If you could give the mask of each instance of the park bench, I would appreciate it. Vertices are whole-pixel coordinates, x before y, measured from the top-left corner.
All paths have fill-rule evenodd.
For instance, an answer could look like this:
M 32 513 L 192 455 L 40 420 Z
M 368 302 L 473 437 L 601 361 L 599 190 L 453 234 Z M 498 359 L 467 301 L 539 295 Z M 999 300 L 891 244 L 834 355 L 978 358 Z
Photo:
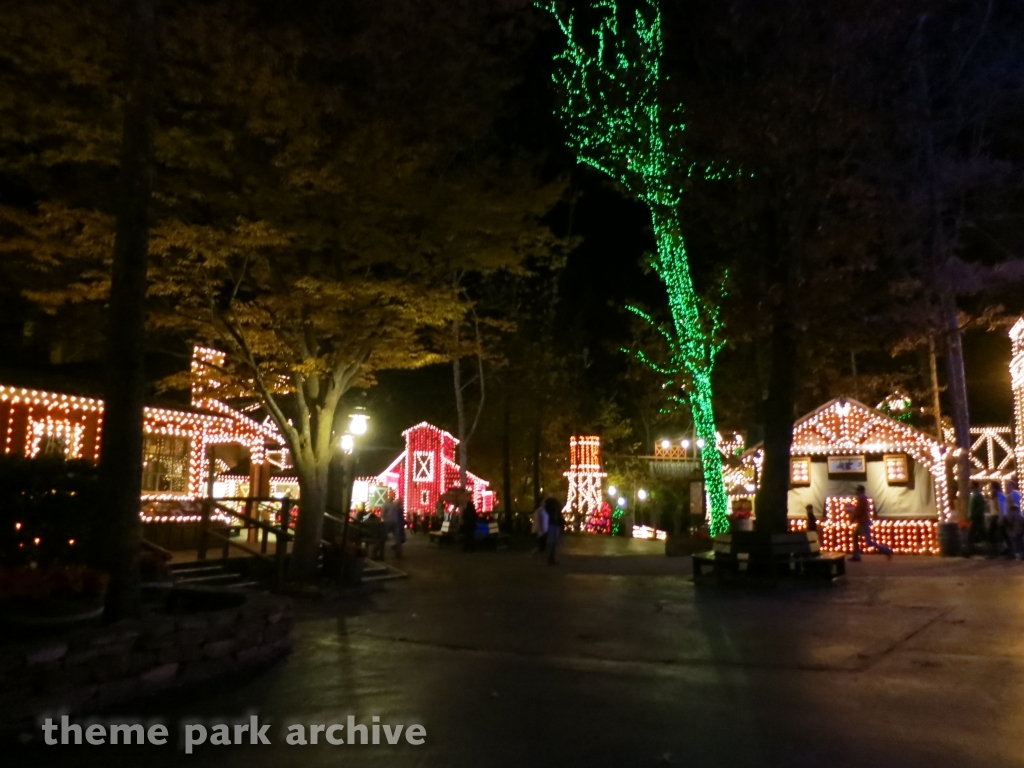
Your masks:
M 435 531 L 430 531 L 428 542 L 439 546 L 448 543 L 454 543 L 456 536 L 456 531 L 452 529 L 451 521 L 445 520 L 442 524 L 440 529 Z
M 797 577 L 830 581 L 845 574 L 845 555 L 838 553 L 824 553 L 811 557 L 773 556 L 772 561 L 775 573 L 787 570 Z M 698 578 L 705 576 L 709 572 L 717 578 L 721 578 L 724 574 L 742 575 L 750 572 L 750 557 L 743 554 L 735 555 L 728 553 L 709 551 L 692 555 L 694 576 Z
M 479 523 L 475 532 L 476 542 L 484 548 L 495 549 L 509 546 L 509 534 L 501 533 L 497 521 L 491 521 L 487 523 Z M 428 541 L 438 545 L 454 543 L 462 537 L 451 524 L 448 520 L 443 522 L 440 530 L 430 532 Z
M 736 552 L 732 536 L 728 535 L 716 537 L 713 550 L 692 555 L 694 578 L 701 578 L 709 571 L 719 582 L 726 576 L 766 576 L 773 579 L 783 576 L 790 575 L 798 578 L 830 581 L 845 574 L 845 555 L 840 553 L 821 553 L 816 532 L 795 534 L 780 534 L 771 537 L 771 553 L 766 552 L 752 559 L 749 552 Z

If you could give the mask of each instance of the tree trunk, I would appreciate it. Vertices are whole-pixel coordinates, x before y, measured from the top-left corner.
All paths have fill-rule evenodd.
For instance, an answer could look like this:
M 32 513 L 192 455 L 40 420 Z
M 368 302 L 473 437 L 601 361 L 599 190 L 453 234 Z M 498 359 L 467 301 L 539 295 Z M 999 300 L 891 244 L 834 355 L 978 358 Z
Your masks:
M 326 502 L 327 478 L 326 466 L 322 469 L 318 466 L 305 470 L 299 468 L 296 460 L 300 487 L 299 509 L 295 532 L 295 538 L 288 571 L 288 578 L 293 581 L 311 581 L 316 577 Z M 327 458 L 321 462 L 327 464 Z
M 756 498 L 756 525 L 758 531 L 767 535 L 787 532 L 788 495 L 790 480 L 790 455 L 794 418 L 797 352 L 795 330 L 783 303 L 779 302 L 774 311 L 771 341 L 771 358 L 767 396 L 763 403 L 764 423 L 764 458 L 761 476 Z
M 956 499 L 957 513 L 960 520 L 966 520 L 971 471 L 970 452 L 971 444 L 969 426 L 970 422 L 963 357 L 961 333 L 957 308 L 953 297 L 947 296 L 944 302 L 944 313 L 947 325 L 947 348 L 946 353 L 948 389 L 952 406 L 951 416 L 954 428 L 957 447 L 961 450 L 957 462 L 958 488 Z
M 942 428 L 942 416 L 935 343 L 934 335 L 929 335 L 928 343 L 929 347 L 928 351 L 932 397 L 933 405 L 932 405 L 935 423 L 935 431 L 937 439 L 942 443 L 946 443 Z
M 666 288 L 674 331 L 675 361 L 679 373 L 688 373 L 691 380 L 687 397 L 698 436 L 703 440 L 702 463 L 706 488 L 711 507 L 711 533 L 715 535 L 727 531 L 728 500 L 724 488 L 722 473 L 722 457 L 717 448 L 717 436 L 712 397 L 712 373 L 714 365 L 716 340 L 705 325 L 707 318 L 693 283 L 678 212 L 674 205 L 651 205 L 650 210 L 657 246 L 656 271 Z
M 511 449 L 510 416 L 511 411 L 510 394 L 506 388 L 504 403 L 502 446 L 502 481 L 504 521 L 507 530 L 511 530 L 513 513 L 513 504 L 511 470 Z
M 348 483 L 345 470 L 342 451 L 336 449 L 344 431 L 342 409 L 335 407 L 332 420 L 333 426 L 330 438 L 331 455 L 327 478 L 325 504 L 326 511 L 341 518 L 350 511 L 351 503 L 346 507 L 345 500 Z
M 453 374 L 457 416 L 457 424 L 459 444 L 458 452 L 460 477 L 460 488 L 467 488 L 468 478 L 467 479 L 468 450 L 466 418 L 459 351 L 460 331 L 460 323 L 457 319 L 453 324 L 453 333 L 455 344 L 455 352 L 453 360 Z
M 790 483 L 790 455 L 794 422 L 797 356 L 796 329 L 793 322 L 790 299 L 791 261 L 790 254 L 781 244 L 777 220 L 774 212 L 769 212 L 766 229 L 768 252 L 770 295 L 776 293 L 771 316 L 770 358 L 767 394 L 763 402 L 764 432 L 763 448 L 764 458 L 756 499 L 756 530 L 766 536 L 787 531 L 788 495 Z
M 143 442 L 145 306 L 149 229 L 148 214 L 152 188 L 154 41 L 154 0 L 133 0 L 130 4 L 130 29 L 127 41 L 129 85 L 125 106 L 118 187 L 118 201 L 110 294 L 104 418 L 100 470 L 102 485 L 106 490 L 106 500 L 94 532 L 96 560 L 111 576 L 105 616 L 110 620 L 138 614 L 140 603 L 139 551 L 141 535 L 140 506 Z
M 706 493 L 711 505 L 711 523 L 710 528 L 712 535 L 728 532 L 727 507 L 727 498 L 724 486 L 722 456 L 717 447 L 718 438 L 710 396 L 711 388 L 711 370 L 707 369 L 694 376 L 694 391 L 691 395 L 691 410 L 697 437 L 704 442 L 700 454 Z

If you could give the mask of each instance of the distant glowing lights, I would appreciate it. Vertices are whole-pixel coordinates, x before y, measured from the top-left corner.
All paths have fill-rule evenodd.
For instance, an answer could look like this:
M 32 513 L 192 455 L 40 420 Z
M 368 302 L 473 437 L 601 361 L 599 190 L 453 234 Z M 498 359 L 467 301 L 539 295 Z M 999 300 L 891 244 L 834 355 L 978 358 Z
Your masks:
M 636 539 L 643 539 L 647 540 L 654 539 L 662 541 L 667 540 L 667 532 L 663 530 L 653 528 L 645 525 L 643 526 L 635 525 L 632 529 L 632 537 Z

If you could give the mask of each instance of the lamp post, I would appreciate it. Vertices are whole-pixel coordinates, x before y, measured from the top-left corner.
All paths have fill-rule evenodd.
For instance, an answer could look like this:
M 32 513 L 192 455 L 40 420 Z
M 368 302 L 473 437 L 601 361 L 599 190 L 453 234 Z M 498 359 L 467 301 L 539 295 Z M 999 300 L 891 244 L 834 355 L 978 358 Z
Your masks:
M 349 416 L 348 431 L 340 437 L 340 446 L 343 457 L 344 476 L 343 485 L 344 490 L 342 510 L 346 521 L 351 511 L 354 476 L 354 469 L 357 462 L 357 438 L 365 435 L 368 430 L 369 417 L 361 407 L 357 407 Z
M 341 481 L 341 507 L 339 511 L 343 521 L 343 529 L 342 538 L 343 542 L 347 540 L 347 531 L 351 512 L 354 477 L 354 471 L 357 461 L 357 437 L 367 434 L 369 417 L 362 408 L 357 408 L 349 416 L 348 430 L 339 438 Z
M 366 434 L 368 427 L 369 416 L 364 413 L 360 408 L 356 412 L 350 415 L 349 431 L 352 435 L 359 436 Z

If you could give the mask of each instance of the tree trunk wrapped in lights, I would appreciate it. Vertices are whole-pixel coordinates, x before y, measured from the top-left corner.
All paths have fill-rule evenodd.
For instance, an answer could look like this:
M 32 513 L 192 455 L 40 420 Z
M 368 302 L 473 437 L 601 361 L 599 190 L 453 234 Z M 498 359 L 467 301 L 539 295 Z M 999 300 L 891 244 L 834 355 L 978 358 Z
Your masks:
M 690 407 L 698 437 L 705 441 L 702 456 L 704 477 L 711 504 L 711 528 L 713 535 L 727 530 L 727 504 L 712 401 L 711 374 L 719 348 L 717 311 L 704 304 L 694 288 L 678 214 L 681 190 L 673 180 L 691 172 L 680 153 L 669 148 L 684 125 L 665 113 L 659 99 L 663 47 L 660 9 L 656 0 L 642 0 L 629 28 L 620 28 L 620 11 L 615 0 L 594 0 L 592 10 L 596 17 L 595 27 L 579 32 L 573 15 L 561 16 L 554 2 L 540 4 L 555 19 L 567 42 L 564 50 L 555 57 L 557 66 L 553 79 L 564 95 L 559 114 L 568 133 L 567 142 L 579 161 L 612 177 L 649 208 L 658 251 L 652 265 L 667 289 L 672 322 L 670 328 L 659 328 L 672 350 L 667 361 L 656 363 L 640 352 L 638 358 L 669 378 L 669 390 L 681 392 L 670 400 Z M 629 309 L 653 324 L 653 319 L 636 308 Z

